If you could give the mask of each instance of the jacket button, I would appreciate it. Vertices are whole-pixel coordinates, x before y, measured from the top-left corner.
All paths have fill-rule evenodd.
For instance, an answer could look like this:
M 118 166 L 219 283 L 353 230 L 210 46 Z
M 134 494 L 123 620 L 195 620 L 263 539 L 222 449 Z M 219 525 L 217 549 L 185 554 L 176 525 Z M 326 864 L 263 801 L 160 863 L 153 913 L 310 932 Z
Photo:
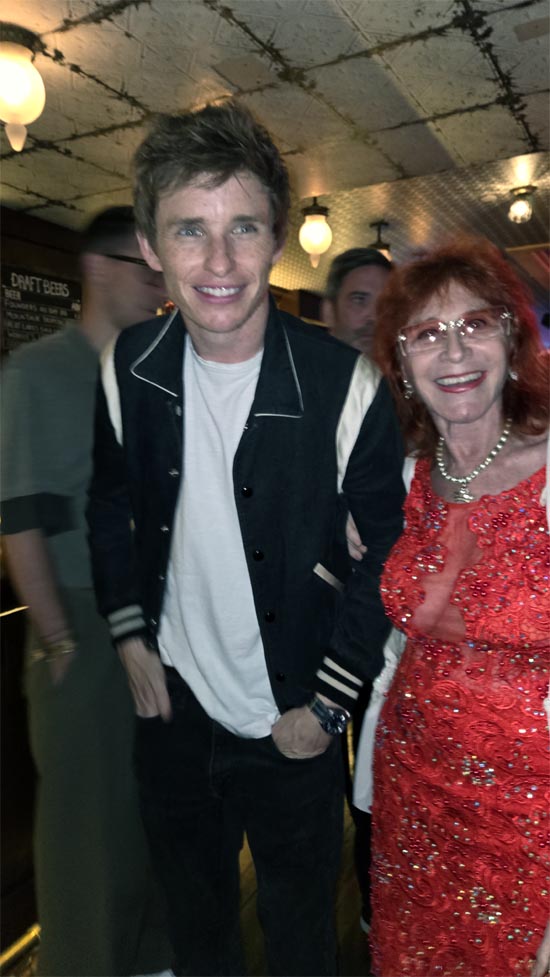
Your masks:
M 182 410 L 181 406 L 177 405 L 174 408 L 174 412 L 178 417 L 182 415 Z
M 163 525 L 160 527 L 160 531 L 164 533 L 169 532 L 169 528 L 167 525 Z
M 275 615 L 274 611 L 270 610 L 268 610 L 264 612 L 264 620 L 269 623 L 272 623 L 275 619 Z
M 157 619 L 156 619 L 152 617 L 150 619 L 150 625 L 154 627 L 158 624 Z
M 286 676 L 285 674 L 281 672 L 277 672 L 275 676 L 276 680 L 280 682 L 284 682 L 286 680 Z
M 252 552 L 252 556 L 254 560 L 258 562 L 263 560 L 264 558 L 264 552 L 258 549 L 256 549 Z
M 159 581 L 164 581 L 165 579 L 165 575 L 161 573 L 158 576 Z
M 253 489 L 247 486 L 243 486 L 241 489 L 241 495 L 246 498 L 250 498 L 253 494 Z
M 176 477 L 180 474 L 179 470 L 175 468 L 171 468 L 168 472 L 169 476 Z

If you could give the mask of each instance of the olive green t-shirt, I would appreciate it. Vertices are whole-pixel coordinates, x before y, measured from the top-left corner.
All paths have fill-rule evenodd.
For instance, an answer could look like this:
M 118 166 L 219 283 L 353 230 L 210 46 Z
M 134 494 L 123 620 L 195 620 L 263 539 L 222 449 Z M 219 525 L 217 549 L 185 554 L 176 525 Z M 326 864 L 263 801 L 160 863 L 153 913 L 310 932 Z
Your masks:
M 60 585 L 70 587 L 90 587 L 92 583 L 85 514 L 88 487 L 91 476 L 94 404 L 99 357 L 76 326 L 72 326 L 44 339 L 20 348 L 9 357 L 2 374 L 2 404 L 0 489 L 3 534 L 11 534 L 34 528 L 40 528 L 45 534 Z

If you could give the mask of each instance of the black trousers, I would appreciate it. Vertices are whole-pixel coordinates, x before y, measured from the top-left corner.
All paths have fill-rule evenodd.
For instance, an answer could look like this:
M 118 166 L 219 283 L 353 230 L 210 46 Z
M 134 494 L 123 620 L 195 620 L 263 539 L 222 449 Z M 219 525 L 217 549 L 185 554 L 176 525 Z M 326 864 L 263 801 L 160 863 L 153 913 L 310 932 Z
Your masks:
M 176 954 L 174 969 L 177 975 L 241 975 L 245 973 L 239 918 L 239 855 L 245 830 L 256 869 L 258 893 L 258 914 L 264 933 L 270 974 L 301 977 L 337 974 L 337 952 L 334 921 L 334 893 L 340 862 L 342 839 L 343 781 L 340 743 L 335 741 L 323 756 L 309 760 L 290 760 L 280 754 L 270 737 L 254 740 L 237 737 L 209 718 L 175 670 L 166 669 L 174 718 L 167 724 L 158 718 L 139 721 L 136 755 L 143 813 L 154 862 L 168 901 L 171 936 Z

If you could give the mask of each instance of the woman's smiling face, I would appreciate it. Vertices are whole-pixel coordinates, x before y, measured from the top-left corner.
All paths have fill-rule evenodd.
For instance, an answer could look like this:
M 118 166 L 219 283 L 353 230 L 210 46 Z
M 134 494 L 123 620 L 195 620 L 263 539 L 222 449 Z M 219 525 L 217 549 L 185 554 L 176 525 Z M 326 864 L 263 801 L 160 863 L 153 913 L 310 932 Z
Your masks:
M 409 356 L 401 355 L 402 370 L 413 385 L 417 397 L 424 402 L 438 428 L 444 423 L 472 423 L 487 417 L 489 421 L 502 412 L 502 393 L 507 377 L 510 342 L 503 319 L 502 328 L 488 336 L 461 336 L 457 329 L 447 329 L 445 341 Z M 445 291 L 433 295 L 407 322 L 407 328 L 431 318 L 444 323 L 457 321 L 469 312 L 486 308 L 490 303 L 480 295 L 451 280 Z

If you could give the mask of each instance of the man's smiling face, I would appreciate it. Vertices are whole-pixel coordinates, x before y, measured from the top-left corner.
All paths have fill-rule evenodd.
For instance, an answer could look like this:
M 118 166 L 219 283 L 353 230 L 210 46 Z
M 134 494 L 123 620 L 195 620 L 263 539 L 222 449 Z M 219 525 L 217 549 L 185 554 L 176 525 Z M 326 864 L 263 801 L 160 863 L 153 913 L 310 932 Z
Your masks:
M 241 332 L 249 337 L 263 334 L 267 318 L 269 276 L 272 265 L 280 256 L 283 247 L 277 244 L 273 230 L 273 216 L 268 192 L 254 175 L 244 172 L 233 176 L 219 186 L 212 186 L 207 177 L 161 196 L 157 210 L 157 235 L 154 249 L 142 236 L 140 240 L 144 256 L 153 268 L 163 271 L 169 296 L 179 307 L 197 351 L 227 350 L 234 341 L 239 346 Z

